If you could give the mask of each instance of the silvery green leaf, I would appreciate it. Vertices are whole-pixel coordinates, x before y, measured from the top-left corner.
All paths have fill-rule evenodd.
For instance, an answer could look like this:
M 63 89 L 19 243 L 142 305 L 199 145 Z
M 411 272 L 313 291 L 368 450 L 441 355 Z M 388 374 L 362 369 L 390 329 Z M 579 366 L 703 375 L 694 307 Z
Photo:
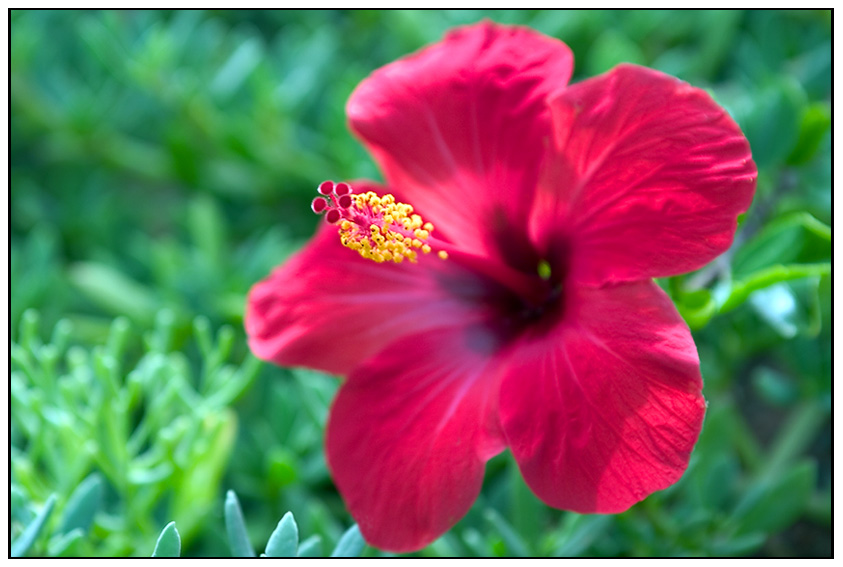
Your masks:
M 317 535 L 314 535 L 303 541 L 298 547 L 298 557 L 321 557 L 322 555 L 321 537 Z
M 38 514 L 27 526 L 18 538 L 12 543 L 10 555 L 13 557 L 22 557 L 30 548 L 40 533 L 44 525 L 52 512 L 56 502 L 56 494 L 51 494 L 44 505 L 42 509 Z
M 354 524 L 343 534 L 335 548 L 331 554 L 331 557 L 358 557 L 366 545 L 361 533 L 357 524 Z
M 179 557 L 181 549 L 180 537 L 174 522 L 170 522 L 163 529 L 158 538 L 152 557 Z
M 72 493 L 65 507 L 63 518 L 58 532 L 66 534 L 77 528 L 81 529 L 83 533 L 87 531 L 93 521 L 95 514 L 99 509 L 102 497 L 103 484 L 100 475 L 94 472 L 81 482 Z
M 249 540 L 240 505 L 235 493 L 229 489 L 226 496 L 224 510 L 226 528 L 233 557 L 255 557 L 256 555 Z
M 287 512 L 282 518 L 268 540 L 265 552 L 266 557 L 295 557 L 297 554 L 298 540 L 299 537 L 297 524 L 291 512 Z
M 79 555 L 77 544 L 84 539 L 84 533 L 81 529 L 77 528 L 67 533 L 63 533 L 55 534 L 49 541 L 46 554 L 50 557 L 71 557 L 75 555 Z

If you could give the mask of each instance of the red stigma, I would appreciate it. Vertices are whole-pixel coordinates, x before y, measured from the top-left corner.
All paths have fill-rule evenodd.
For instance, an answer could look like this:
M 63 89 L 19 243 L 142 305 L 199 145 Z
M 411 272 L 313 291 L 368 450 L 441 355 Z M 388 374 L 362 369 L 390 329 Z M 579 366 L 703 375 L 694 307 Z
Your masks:
M 334 185 L 333 181 L 328 180 L 321 183 L 318 187 L 318 192 L 326 196 L 331 194 L 334 189 Z
M 323 212 L 328 208 L 328 204 L 327 200 L 321 197 L 317 197 L 313 199 L 311 204 L 311 208 L 314 213 L 319 214 Z
M 340 220 L 342 216 L 340 212 L 336 209 L 331 209 L 326 213 L 325 220 L 330 224 L 336 224 Z
M 334 194 L 340 197 L 351 193 L 351 187 L 346 183 L 340 182 L 333 188 Z
M 338 197 L 338 204 L 341 208 L 348 209 L 352 204 L 352 198 L 350 194 L 344 194 Z

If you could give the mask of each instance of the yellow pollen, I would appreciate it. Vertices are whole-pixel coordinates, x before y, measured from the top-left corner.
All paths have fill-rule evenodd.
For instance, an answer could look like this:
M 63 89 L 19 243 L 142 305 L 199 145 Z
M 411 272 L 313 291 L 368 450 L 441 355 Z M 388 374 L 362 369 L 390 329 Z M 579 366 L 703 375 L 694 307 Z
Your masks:
M 394 196 L 389 194 L 380 196 L 372 191 L 351 195 L 351 206 L 343 210 L 343 219 L 338 225 L 341 244 L 356 251 L 363 257 L 379 263 L 389 261 L 400 263 L 406 259 L 413 263 L 417 262 L 419 250 L 426 255 L 435 250 L 426 242 L 434 228 L 434 224 L 424 221 L 420 215 L 415 214 L 412 205 L 396 202 Z M 440 250 L 437 257 L 445 259 L 447 254 Z
M 448 258 L 448 253 L 445 251 L 439 251 L 438 254 L 437 254 L 440 259 L 445 260 Z

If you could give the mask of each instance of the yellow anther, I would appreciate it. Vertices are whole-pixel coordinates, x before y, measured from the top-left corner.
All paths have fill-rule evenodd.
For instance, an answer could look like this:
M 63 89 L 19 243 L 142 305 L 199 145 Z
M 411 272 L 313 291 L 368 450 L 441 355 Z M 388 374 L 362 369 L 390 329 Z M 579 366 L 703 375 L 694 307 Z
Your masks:
M 418 255 L 417 248 L 426 254 L 434 250 L 426 242 L 434 228 L 433 223 L 425 222 L 420 215 L 415 214 L 412 205 L 398 202 L 389 194 L 380 196 L 370 191 L 365 193 L 351 195 L 352 205 L 343 214 L 343 220 L 339 224 L 340 241 L 343 245 L 358 252 L 362 257 L 378 262 L 391 261 L 398 263 L 406 259 L 416 263 Z
M 439 251 L 438 254 L 437 254 L 440 259 L 445 260 L 448 258 L 448 253 L 445 251 Z

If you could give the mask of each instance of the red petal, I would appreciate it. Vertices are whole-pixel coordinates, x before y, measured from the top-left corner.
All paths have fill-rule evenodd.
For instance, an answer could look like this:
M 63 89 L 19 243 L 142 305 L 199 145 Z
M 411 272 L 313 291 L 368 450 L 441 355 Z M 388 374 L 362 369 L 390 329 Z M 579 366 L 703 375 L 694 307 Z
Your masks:
M 341 245 L 336 226 L 324 225 L 311 242 L 263 281 L 254 286 L 249 295 L 245 323 L 251 349 L 257 356 L 284 366 L 304 366 L 343 375 L 400 336 L 452 324 L 454 320 L 471 321 L 479 317 L 478 308 L 444 290 L 442 273 L 454 267 L 436 258 L 424 257 L 416 264 L 378 264 Z M 451 279 L 461 277 L 460 273 L 451 275 Z
M 736 124 L 705 92 L 657 71 L 630 65 L 622 65 L 601 76 L 573 85 L 551 100 L 557 153 L 551 160 L 536 203 L 536 229 L 546 237 L 560 238 L 557 227 L 562 227 L 572 249 L 572 275 L 580 282 L 598 283 L 635 280 L 680 274 L 700 267 L 731 246 L 738 214 L 748 209 L 755 189 L 756 170 L 748 143 Z
M 467 512 L 481 489 L 485 461 L 505 448 L 497 419 L 497 377 L 493 351 L 497 345 L 480 328 L 460 325 L 446 331 L 425 333 L 399 341 L 356 370 L 341 388 L 332 408 L 327 430 L 327 457 L 335 482 L 366 540 L 377 548 L 398 552 L 408 552 L 422 548 L 447 531 Z
M 702 425 L 705 408 L 697 354 L 690 332 L 665 294 L 651 281 L 575 290 L 566 302 L 566 321 L 544 337 L 526 338 L 504 377 L 500 397 L 501 422 L 509 444 L 528 485 L 547 505 L 583 513 L 616 513 L 677 481 L 684 471 Z
M 352 129 L 359 135 L 381 165 L 389 185 L 400 188 L 411 204 L 436 226 L 438 234 L 480 252 L 494 252 L 506 243 L 507 227 L 524 225 L 536 185 L 545 146 L 551 134 L 550 117 L 545 101 L 549 93 L 566 85 L 574 62 L 568 46 L 526 28 L 502 26 L 488 22 L 451 31 L 441 42 L 377 70 L 355 89 L 346 107 Z

